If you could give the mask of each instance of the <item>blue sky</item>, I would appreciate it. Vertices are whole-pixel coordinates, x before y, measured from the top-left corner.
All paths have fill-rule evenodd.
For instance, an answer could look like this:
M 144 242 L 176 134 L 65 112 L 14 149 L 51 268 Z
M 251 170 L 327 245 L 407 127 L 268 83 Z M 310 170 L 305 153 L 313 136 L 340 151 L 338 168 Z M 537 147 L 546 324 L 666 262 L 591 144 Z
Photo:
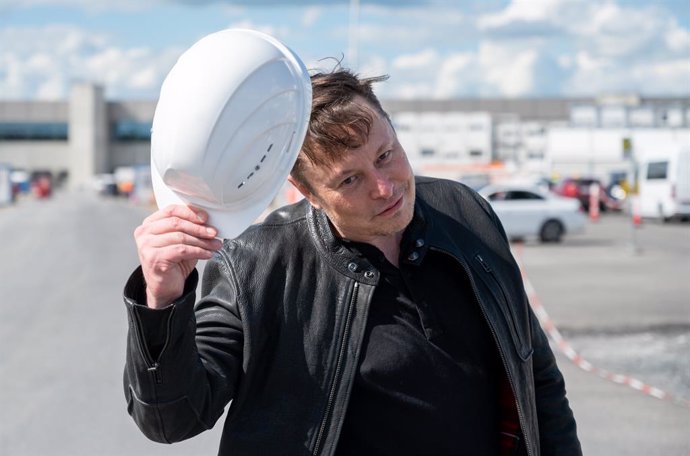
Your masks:
M 518 97 L 543 96 L 590 96 L 608 93 L 637 93 L 645 95 L 690 95 L 690 8 L 687 1 L 595 0 L 360 0 L 359 19 L 353 23 L 347 1 L 215 0 L 195 1 L 187 0 L 0 0 L 0 99 L 32 99 L 53 100 L 67 97 L 71 83 L 86 80 L 104 84 L 109 99 L 157 99 L 160 84 L 180 54 L 204 35 L 229 27 L 253 28 L 270 33 L 289 45 L 312 68 L 328 68 L 332 63 L 324 57 L 344 58 L 344 64 L 365 75 L 390 74 L 390 80 L 378 89 L 382 98 Z M 351 33 L 356 23 L 357 35 Z

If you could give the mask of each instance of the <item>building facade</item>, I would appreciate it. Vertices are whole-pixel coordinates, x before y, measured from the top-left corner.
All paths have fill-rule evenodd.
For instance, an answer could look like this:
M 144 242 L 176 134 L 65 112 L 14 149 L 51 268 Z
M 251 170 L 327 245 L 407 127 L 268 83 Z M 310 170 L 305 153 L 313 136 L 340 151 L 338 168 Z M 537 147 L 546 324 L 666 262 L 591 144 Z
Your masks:
M 382 100 L 416 172 L 457 179 L 470 178 L 488 172 L 527 172 L 551 175 L 591 174 L 606 179 L 610 173 L 628 169 L 638 150 L 669 142 L 690 143 L 690 97 L 648 98 L 627 95 L 592 98 L 471 99 L 433 100 Z M 150 133 L 156 101 L 110 101 L 105 99 L 103 87 L 84 83 L 74 85 L 69 100 L 56 102 L 26 101 L 0 101 L 0 163 L 29 172 L 48 171 L 72 188 L 89 188 L 97 176 L 128 167 L 147 166 L 150 162 Z

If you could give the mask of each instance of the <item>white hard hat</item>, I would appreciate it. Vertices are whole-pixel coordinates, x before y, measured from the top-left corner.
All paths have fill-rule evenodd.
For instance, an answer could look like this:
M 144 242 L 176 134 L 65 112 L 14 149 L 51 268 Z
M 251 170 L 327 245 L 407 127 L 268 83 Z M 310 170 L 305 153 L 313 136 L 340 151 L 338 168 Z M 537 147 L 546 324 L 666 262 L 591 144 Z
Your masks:
M 245 230 L 266 209 L 286 180 L 305 137 L 311 111 L 311 84 L 308 72 L 298 56 L 278 40 L 259 32 L 241 29 L 227 29 L 204 37 L 181 55 L 163 83 L 153 119 L 151 142 L 151 171 L 154 194 L 159 209 L 171 204 L 186 204 L 201 208 L 209 213 L 209 224 L 216 227 L 221 238 L 233 238 Z

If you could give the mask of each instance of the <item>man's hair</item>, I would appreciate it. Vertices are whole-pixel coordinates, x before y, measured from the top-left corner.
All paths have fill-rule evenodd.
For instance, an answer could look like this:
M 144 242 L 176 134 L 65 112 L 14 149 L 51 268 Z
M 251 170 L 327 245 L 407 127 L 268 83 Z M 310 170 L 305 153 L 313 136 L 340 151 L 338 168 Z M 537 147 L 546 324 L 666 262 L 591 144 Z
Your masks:
M 291 174 L 299 183 L 311 188 L 302 175 L 306 159 L 316 166 L 331 165 L 346 150 L 360 147 L 366 143 L 373 120 L 370 113 L 354 102 L 355 97 L 361 97 L 385 118 L 390 122 L 390 120 L 373 91 L 372 84 L 386 80 L 388 76 L 362 78 L 347 69 L 337 68 L 330 73 L 316 73 L 311 76 L 312 88 L 312 106 L 308 130 L 300 152 Z

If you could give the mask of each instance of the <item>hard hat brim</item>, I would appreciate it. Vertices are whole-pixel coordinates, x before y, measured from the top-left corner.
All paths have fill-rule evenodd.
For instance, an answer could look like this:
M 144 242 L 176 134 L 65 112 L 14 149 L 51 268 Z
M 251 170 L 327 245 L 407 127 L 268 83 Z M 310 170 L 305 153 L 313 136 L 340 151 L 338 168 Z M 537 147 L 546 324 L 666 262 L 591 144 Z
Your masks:
M 283 184 L 276 184 L 274 193 L 267 193 L 261 202 L 245 208 L 241 210 L 224 210 L 205 207 L 202 209 L 210 216 L 206 224 L 213 227 L 218 231 L 217 237 L 223 239 L 231 239 L 238 236 L 254 223 L 275 197 L 278 191 Z M 151 173 L 152 185 L 156 203 L 159 209 L 172 205 L 178 205 L 195 206 L 195 205 L 183 199 L 166 185 L 155 167 L 151 167 Z

